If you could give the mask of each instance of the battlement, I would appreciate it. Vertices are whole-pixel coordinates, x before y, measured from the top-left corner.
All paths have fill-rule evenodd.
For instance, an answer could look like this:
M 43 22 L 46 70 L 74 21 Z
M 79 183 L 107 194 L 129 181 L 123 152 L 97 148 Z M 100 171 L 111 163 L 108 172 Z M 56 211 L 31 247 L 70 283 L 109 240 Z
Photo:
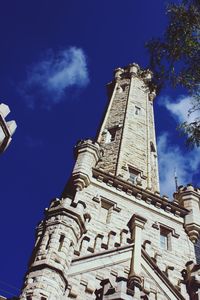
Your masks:
M 184 193 L 187 192 L 194 192 L 200 195 L 200 188 L 195 187 L 191 184 L 188 184 L 185 186 L 182 185 L 178 187 L 178 190 L 175 194 L 174 192 L 175 197 L 180 195 L 180 194 L 184 192 Z
M 145 82 L 147 83 L 151 81 L 153 77 L 153 72 L 148 69 L 145 70 L 141 69 L 139 65 L 135 63 L 133 63 L 121 68 L 117 68 L 114 70 L 114 74 L 115 80 L 117 80 L 125 78 L 130 78 L 134 76 L 136 76 L 140 78 Z

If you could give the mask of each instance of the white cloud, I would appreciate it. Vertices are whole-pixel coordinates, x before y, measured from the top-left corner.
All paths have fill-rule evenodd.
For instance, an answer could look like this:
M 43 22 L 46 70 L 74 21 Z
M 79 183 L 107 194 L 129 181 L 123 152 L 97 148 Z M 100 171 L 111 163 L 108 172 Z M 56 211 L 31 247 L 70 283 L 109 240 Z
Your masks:
M 180 96 L 177 100 L 173 100 L 168 97 L 162 97 L 159 101 L 159 103 L 167 108 L 167 109 L 177 121 L 181 123 L 187 121 L 187 122 L 191 122 L 195 120 L 195 119 L 199 117 L 199 113 L 200 112 L 196 111 L 190 114 L 188 113 L 191 108 L 192 108 L 194 99 L 192 97 L 186 96 Z
M 159 163 L 160 183 L 161 193 L 172 197 L 173 192 L 175 191 L 174 170 L 176 168 L 178 179 L 178 185 L 185 185 L 193 181 L 193 176 L 197 174 L 200 166 L 200 149 L 194 149 L 190 151 L 189 150 L 185 153 L 182 152 L 180 148 L 176 145 L 171 144 L 170 135 L 165 131 L 158 139 L 158 151 Z
M 80 88 L 85 87 L 89 82 L 88 70 L 87 66 L 86 57 L 82 49 L 74 47 L 69 48 L 55 53 L 51 50 L 47 51 L 42 59 L 38 62 L 30 66 L 27 71 L 27 79 L 21 84 L 19 89 L 20 93 L 30 107 L 34 107 L 36 101 L 38 100 L 49 107 L 56 103 L 63 101 L 67 90 L 72 86 Z

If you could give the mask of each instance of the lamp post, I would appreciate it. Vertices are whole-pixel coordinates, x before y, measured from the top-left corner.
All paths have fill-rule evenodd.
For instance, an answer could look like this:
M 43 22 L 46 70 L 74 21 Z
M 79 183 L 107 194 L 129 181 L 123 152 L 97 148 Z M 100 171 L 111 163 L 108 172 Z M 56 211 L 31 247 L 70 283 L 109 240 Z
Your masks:
M 0 153 L 4 152 L 8 146 L 12 139 L 12 135 L 13 135 L 17 127 L 17 125 L 15 121 L 13 120 L 6 122 L 6 120 L 5 119 L 10 112 L 9 106 L 5 104 L 1 103 L 0 106 Z

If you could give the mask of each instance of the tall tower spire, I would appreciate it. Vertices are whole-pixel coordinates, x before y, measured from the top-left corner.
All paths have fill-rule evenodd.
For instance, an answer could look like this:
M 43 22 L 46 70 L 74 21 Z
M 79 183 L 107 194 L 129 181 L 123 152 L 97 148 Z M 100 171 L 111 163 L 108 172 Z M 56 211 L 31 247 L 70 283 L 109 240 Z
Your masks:
M 98 136 L 98 141 L 103 149 L 104 153 L 102 160 L 98 163 L 98 167 L 112 173 L 116 176 L 122 176 L 125 180 L 129 179 L 133 183 L 139 182 L 144 188 L 148 188 L 153 191 L 159 191 L 159 186 L 158 169 L 154 119 L 153 106 L 153 100 L 155 96 L 155 91 L 151 88 L 150 84 L 152 77 L 152 73 L 148 70 L 142 71 L 137 64 L 132 64 L 123 69 L 119 68 L 115 70 L 115 78 L 108 86 L 110 94 L 110 102 L 100 129 Z

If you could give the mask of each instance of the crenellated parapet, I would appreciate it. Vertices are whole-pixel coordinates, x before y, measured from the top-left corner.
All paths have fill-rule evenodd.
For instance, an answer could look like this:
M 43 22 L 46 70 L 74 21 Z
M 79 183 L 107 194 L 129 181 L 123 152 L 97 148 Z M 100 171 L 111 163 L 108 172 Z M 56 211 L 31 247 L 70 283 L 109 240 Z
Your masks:
M 80 241 L 78 246 L 74 253 L 77 256 L 81 256 L 95 254 L 102 252 L 106 250 L 116 249 L 125 245 L 130 244 L 132 243 L 132 239 L 130 237 L 130 231 L 125 228 L 124 228 L 119 232 L 117 232 L 112 230 L 108 232 L 102 233 L 98 233 L 93 237 L 89 237 L 89 235 L 88 234 L 84 235 Z
M 184 223 L 185 229 L 190 239 L 193 243 L 196 243 L 199 237 L 200 233 L 200 191 L 198 188 L 194 188 L 190 183 L 186 187 L 182 186 L 179 187 L 177 192 L 174 195 L 175 200 L 178 201 L 179 205 L 187 209 L 189 212 L 185 217 L 185 221 Z
M 142 70 L 139 65 L 135 63 L 133 63 L 123 68 L 119 68 L 115 69 L 114 74 L 115 82 L 120 83 L 120 80 L 125 79 L 125 78 L 130 79 L 135 77 L 143 81 L 144 83 L 145 88 L 149 90 L 149 100 L 152 101 L 153 101 L 156 96 L 156 88 L 152 81 L 153 77 L 153 74 L 151 70 L 148 69 Z
M 79 141 L 75 147 L 75 155 L 76 161 L 72 174 L 72 180 L 75 187 L 77 191 L 79 191 L 86 187 L 90 184 L 92 176 L 92 168 L 96 166 L 96 164 L 100 158 L 101 156 L 101 150 L 99 144 L 89 139 L 85 140 L 83 140 Z
M 64 295 L 68 284 L 67 275 L 71 262 L 72 258 L 74 254 L 74 250 L 79 240 L 86 231 L 86 223 L 90 220 L 90 216 L 87 211 L 85 203 L 82 201 L 75 201 L 69 198 L 54 199 L 51 203 L 49 208 L 45 210 L 45 218 L 39 225 L 37 229 L 37 234 L 35 248 L 30 263 L 23 289 L 20 299 L 27 299 L 28 296 L 33 297 L 30 299 L 39 299 L 43 296 L 48 298 L 49 300 L 57 298 L 61 300 Z
M 119 82 L 121 79 L 128 78 L 126 79 L 130 78 L 137 77 L 143 80 L 147 87 L 152 80 L 153 76 L 153 72 L 148 69 L 145 70 L 141 69 L 139 65 L 135 63 L 131 63 L 123 68 L 116 68 L 114 72 L 114 77 L 116 82 Z M 155 92 L 155 86 L 153 90 L 151 85 L 148 87 L 153 91 Z

